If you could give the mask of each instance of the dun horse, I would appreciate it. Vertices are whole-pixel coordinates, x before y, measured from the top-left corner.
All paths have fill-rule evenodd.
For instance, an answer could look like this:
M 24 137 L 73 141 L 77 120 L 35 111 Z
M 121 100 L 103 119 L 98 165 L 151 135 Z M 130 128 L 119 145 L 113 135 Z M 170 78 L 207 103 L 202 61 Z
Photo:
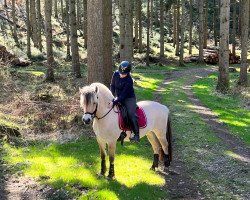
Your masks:
M 105 176 L 106 170 L 106 163 L 105 159 L 106 155 L 106 145 L 108 145 L 108 149 L 110 165 L 108 178 L 113 179 L 115 175 L 114 170 L 114 162 L 116 146 L 117 141 L 120 135 L 121 131 L 118 124 L 118 119 L 117 108 L 109 109 L 108 104 L 114 97 L 108 88 L 104 85 L 100 83 L 94 83 L 89 86 L 86 86 L 80 89 L 80 106 L 84 113 L 82 119 L 84 123 L 89 124 L 93 119 L 93 129 L 96 135 L 97 141 L 99 145 L 100 150 L 101 162 L 101 170 L 100 174 Z M 146 135 L 148 139 L 152 146 L 154 154 L 154 159 L 153 164 L 151 168 L 153 170 L 158 167 L 159 157 L 159 153 L 163 159 L 165 168 L 169 167 L 171 160 L 172 156 L 171 137 L 171 132 L 169 114 L 169 109 L 165 106 L 156 102 L 150 101 L 142 101 L 137 103 L 139 107 L 142 107 L 146 115 L 147 119 L 147 126 L 140 130 L 140 138 Z M 124 141 L 128 141 L 131 134 L 130 131 Z

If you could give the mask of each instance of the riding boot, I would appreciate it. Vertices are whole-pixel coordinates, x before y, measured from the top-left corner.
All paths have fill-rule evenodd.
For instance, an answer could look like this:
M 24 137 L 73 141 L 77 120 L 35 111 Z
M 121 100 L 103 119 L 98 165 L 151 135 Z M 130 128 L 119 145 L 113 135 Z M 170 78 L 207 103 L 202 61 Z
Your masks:
M 131 120 L 131 126 L 133 127 L 131 127 L 134 134 L 134 136 L 130 138 L 130 141 L 133 142 L 139 142 L 140 140 L 139 132 L 139 128 L 138 123 L 136 117 L 135 118 Z

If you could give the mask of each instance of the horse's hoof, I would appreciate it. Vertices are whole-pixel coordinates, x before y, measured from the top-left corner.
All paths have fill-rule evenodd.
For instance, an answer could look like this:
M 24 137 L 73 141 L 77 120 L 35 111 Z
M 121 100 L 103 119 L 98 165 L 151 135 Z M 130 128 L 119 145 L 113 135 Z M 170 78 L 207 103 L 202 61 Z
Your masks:
M 150 170 L 155 171 L 156 171 L 155 167 L 152 166 L 150 169 Z
M 105 174 L 101 173 L 98 173 L 97 176 L 99 178 L 105 178 Z
M 115 180 L 116 179 L 115 176 L 107 176 L 107 179 L 110 180 Z

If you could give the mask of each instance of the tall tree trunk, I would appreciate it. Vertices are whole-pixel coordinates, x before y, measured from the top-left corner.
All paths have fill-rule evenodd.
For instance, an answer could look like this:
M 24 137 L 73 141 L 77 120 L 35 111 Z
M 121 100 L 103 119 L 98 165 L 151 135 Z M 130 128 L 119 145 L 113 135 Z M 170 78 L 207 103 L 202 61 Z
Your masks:
M 177 35 L 176 31 L 177 27 L 177 14 L 176 3 L 174 3 L 173 8 L 174 11 L 173 16 L 173 47 L 177 46 L 176 45 L 177 39 Z
M 231 0 L 232 7 L 233 11 L 233 15 L 232 18 L 233 22 L 232 37 L 232 53 L 235 58 L 236 54 L 236 0 Z
M 55 80 L 54 77 L 54 71 L 53 67 L 54 61 L 53 53 L 52 42 L 53 44 L 52 37 L 52 27 L 51 23 L 52 9 L 52 1 L 50 0 L 45 0 L 45 24 L 46 40 L 47 58 L 47 66 L 46 81 L 48 81 L 52 82 Z
M 177 15 L 176 30 L 176 48 L 175 55 L 178 56 L 180 55 L 180 46 L 179 42 L 180 32 L 180 0 L 177 0 L 177 7 L 176 5 L 177 9 Z
M 248 37 L 249 19 L 249 0 L 243 0 L 241 1 L 242 5 L 242 11 L 241 18 L 242 16 L 241 22 L 242 20 L 241 38 L 241 62 L 240 75 L 239 79 L 238 84 L 244 86 L 248 86 L 248 82 L 247 69 L 248 65 L 247 61 L 247 57 L 248 49 L 247 50 L 248 44 Z
M 80 0 L 76 0 L 76 13 L 77 19 L 76 17 L 77 21 L 77 29 L 80 29 L 81 25 L 81 17 L 82 9 L 81 11 L 82 7 L 80 3 Z
M 83 0 L 83 6 L 84 14 L 83 19 L 84 33 L 84 47 L 87 48 L 87 0 Z
M 15 5 L 16 1 L 14 0 L 12 0 L 12 12 L 13 26 L 13 37 L 15 42 L 18 47 L 19 45 L 17 33 L 16 17 L 16 9 Z
M 54 13 L 56 20 L 58 17 L 58 1 L 56 0 L 54 0 Z
M 65 4 L 66 2 L 66 27 L 67 43 L 67 47 L 66 60 L 69 60 L 67 61 L 71 60 L 71 53 L 70 48 L 71 44 L 70 43 L 70 21 L 69 6 L 70 0 L 66 0 Z
M 70 36 L 71 44 L 72 62 L 72 70 L 73 74 L 76 78 L 80 78 L 81 77 L 80 68 L 79 56 L 78 45 L 77 26 L 76 19 L 76 10 L 75 6 L 76 4 L 75 0 L 70 0 L 69 6 L 70 14 L 70 32 L 71 38 Z
M 139 29 L 138 25 L 139 11 L 139 4 L 137 0 L 133 1 L 135 2 L 135 19 L 134 30 L 135 34 L 134 47 L 136 49 L 138 49 L 138 27 Z
M 4 0 L 4 6 L 6 9 L 8 5 L 7 4 L 7 0 Z
M 220 3 L 220 43 L 219 62 L 219 74 L 218 79 L 217 90 L 223 93 L 227 92 L 229 88 L 229 28 L 230 8 L 230 2 L 227 0 L 221 0 Z
M 192 38 L 193 22 L 193 0 L 190 0 L 189 9 L 189 53 L 191 56 L 192 52 Z
M 63 0 L 60 0 L 61 12 L 62 23 L 65 22 L 64 15 L 64 7 Z
M 164 60 L 164 7 L 165 9 L 164 5 L 163 0 L 160 0 L 160 60 Z
M 203 9 L 204 4 L 203 0 L 200 0 L 198 4 L 199 4 L 199 62 L 202 63 L 204 62 L 203 53 L 203 44 L 204 40 L 203 35 L 204 37 L 203 32 L 203 26 L 204 28 L 203 21 L 204 18 L 203 15 L 204 14 Z
M 203 37 L 204 41 L 203 44 L 203 48 L 205 49 L 207 48 L 208 32 L 208 0 L 205 0 L 204 11 L 204 39 Z
M 31 38 L 31 33 L 30 18 L 30 4 L 29 0 L 26 0 L 26 19 L 27 35 L 27 55 L 30 59 L 31 55 L 31 46 L 30 42 Z
M 42 27 L 42 22 L 41 7 L 40 0 L 37 0 L 36 3 L 37 16 L 37 20 L 38 24 L 37 23 L 38 38 L 38 47 L 40 51 L 41 53 L 42 51 L 42 47 L 43 49 L 42 44 L 42 35 L 41 33 L 42 29 L 41 31 Z
M 125 0 L 119 0 L 119 17 L 120 21 L 119 19 L 120 33 L 120 61 L 122 61 L 126 59 L 125 48 Z
M 131 0 L 125 0 L 125 34 L 125 50 L 126 60 L 130 62 L 132 61 L 133 57 L 133 2 L 132 4 Z
M 181 40 L 180 53 L 179 66 L 184 66 L 184 59 L 183 61 L 184 55 L 184 39 L 185 23 L 185 0 L 181 0 L 182 11 L 181 20 Z
M 151 23 L 150 30 L 150 34 L 152 38 L 153 36 L 153 27 L 154 15 L 154 0 L 151 0 L 150 1 L 150 14 L 151 12 L 150 17 L 150 25 Z M 155 0 L 156 2 L 158 0 Z
M 214 36 L 214 40 L 215 46 L 218 46 L 218 42 L 217 38 L 218 34 L 217 30 L 217 26 L 218 16 L 219 18 L 218 13 L 218 6 L 216 2 L 218 1 L 216 0 L 214 0 L 213 3 L 214 10 L 212 11 L 214 12 L 213 15 L 213 22 Z
M 142 53 L 142 47 L 143 49 L 142 44 L 142 4 L 141 0 L 138 0 L 138 6 L 139 4 L 138 13 L 139 11 L 138 15 L 139 29 L 139 53 Z
M 32 39 L 35 47 L 38 47 L 38 43 L 37 28 L 36 12 L 36 1 L 34 0 L 30 0 L 30 20 L 31 24 L 29 25 L 31 25 Z
M 146 65 L 149 66 L 149 61 L 150 45 L 150 37 L 149 39 L 150 35 L 150 0 L 148 0 L 147 3 L 147 44 L 146 59 Z
M 88 24 L 91 24 L 91 26 L 88 26 L 88 51 L 87 49 L 88 57 L 88 83 L 99 82 L 103 83 L 108 86 L 109 86 L 112 73 L 112 0 L 88 0 Z

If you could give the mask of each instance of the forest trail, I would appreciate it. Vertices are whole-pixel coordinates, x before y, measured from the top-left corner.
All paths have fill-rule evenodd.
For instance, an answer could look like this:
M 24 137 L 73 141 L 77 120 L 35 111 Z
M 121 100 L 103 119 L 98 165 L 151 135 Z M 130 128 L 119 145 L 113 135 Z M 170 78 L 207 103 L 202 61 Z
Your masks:
M 166 74 L 166 79 L 162 83 L 160 87 L 156 90 L 155 100 L 161 102 L 161 92 L 172 82 L 179 78 L 188 77 L 184 83 L 182 88 L 185 93 L 190 101 L 193 105 L 193 111 L 199 114 L 202 119 L 207 123 L 210 128 L 215 134 L 226 146 L 227 150 L 237 154 L 242 162 L 243 167 L 239 169 L 243 172 L 244 173 L 238 173 L 238 177 L 244 176 L 248 173 L 246 170 L 250 169 L 250 148 L 245 145 L 241 140 L 231 134 L 223 123 L 219 122 L 218 117 L 209 109 L 203 106 L 201 102 L 197 99 L 192 91 L 192 84 L 200 78 L 205 77 L 214 72 L 218 69 L 214 67 L 212 68 L 199 68 L 189 69 L 181 71 L 175 71 L 170 74 Z M 168 184 L 164 187 L 170 194 L 171 199 L 206 199 L 201 191 L 200 185 L 202 184 L 192 179 L 192 178 L 187 171 L 187 166 L 176 153 L 173 157 L 173 161 L 169 173 L 167 173 L 165 177 Z M 226 160 L 220 162 L 220 168 L 226 167 L 233 168 Z M 214 162 L 214 166 L 210 166 L 210 168 L 215 170 L 219 162 Z M 244 199 L 250 199 L 250 194 L 248 191 L 247 194 L 244 194 Z M 238 169 L 227 169 L 232 173 L 238 170 Z M 173 145 L 175 149 L 176 143 L 175 138 Z M 173 137 L 174 139 L 174 132 Z

